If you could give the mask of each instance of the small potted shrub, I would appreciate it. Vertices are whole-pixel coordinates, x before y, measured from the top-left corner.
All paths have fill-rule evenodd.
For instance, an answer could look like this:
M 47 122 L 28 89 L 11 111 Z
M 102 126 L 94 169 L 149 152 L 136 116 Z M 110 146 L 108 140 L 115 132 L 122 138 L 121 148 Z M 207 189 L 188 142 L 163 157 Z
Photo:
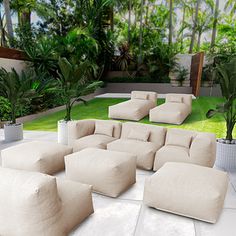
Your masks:
M 172 83 L 173 86 L 177 86 L 179 87 L 183 86 L 183 82 L 187 79 L 189 74 L 188 69 L 187 70 L 184 66 L 178 65 L 177 65 L 174 70 L 170 73 L 170 76 L 172 80 L 175 83 Z
M 93 73 L 96 69 L 96 66 L 91 63 L 92 62 L 87 61 L 81 62 L 79 65 L 74 63 L 70 63 L 66 58 L 59 58 L 59 66 L 60 70 L 58 73 L 58 92 L 61 99 L 66 107 L 66 112 L 65 116 L 63 120 L 58 121 L 58 142 L 62 144 L 68 144 L 67 128 L 67 124 L 71 119 L 71 114 L 72 108 L 75 103 L 80 101 L 85 102 L 80 96 L 86 95 L 90 92 L 92 92 L 103 84 L 101 81 L 92 81 L 87 78 L 93 70 Z
M 16 117 L 17 113 L 22 106 L 31 100 L 31 98 L 35 95 L 35 91 L 32 88 L 32 78 L 33 78 L 31 73 L 22 71 L 20 75 L 12 68 L 10 72 L 8 72 L 2 68 L 0 70 L 0 96 L 4 97 L 8 101 L 10 106 L 9 123 L 4 125 L 4 132 L 5 140 L 11 142 L 9 141 L 14 141 L 23 139 L 23 124 L 16 122 Z
M 221 87 L 222 94 L 225 99 L 224 103 L 217 105 L 215 109 L 212 109 L 207 112 L 207 117 L 210 118 L 217 114 L 222 114 L 226 122 L 226 129 L 227 127 L 226 137 L 217 140 L 216 166 L 217 166 L 223 169 L 228 170 L 236 169 L 236 141 L 233 137 L 233 131 L 235 126 L 236 120 L 236 57 L 227 62 L 216 64 L 216 75 Z

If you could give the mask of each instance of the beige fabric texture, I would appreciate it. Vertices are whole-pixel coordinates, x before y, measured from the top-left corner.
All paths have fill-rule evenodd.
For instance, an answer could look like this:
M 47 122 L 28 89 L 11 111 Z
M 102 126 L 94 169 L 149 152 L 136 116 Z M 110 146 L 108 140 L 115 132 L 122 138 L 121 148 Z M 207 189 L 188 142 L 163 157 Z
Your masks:
M 147 142 L 148 139 L 150 135 L 150 132 L 148 130 L 144 130 L 141 132 L 137 131 L 136 129 L 132 129 L 128 135 L 128 139 L 133 139 L 141 141 Z
M 121 122 L 117 121 L 103 120 L 81 120 L 77 121 L 72 121 L 68 123 L 68 145 L 72 147 L 74 152 L 83 149 L 83 148 L 92 147 L 106 148 L 106 146 L 107 142 L 112 141 L 115 139 L 120 138 L 122 125 L 121 126 Z M 103 137 L 106 135 L 100 135 L 96 134 L 96 137 L 94 134 L 96 125 L 101 127 L 102 126 L 110 125 L 113 126 L 113 132 L 112 137 Z
M 55 173 L 64 169 L 64 156 L 72 153 L 72 148 L 67 146 L 51 142 L 33 141 L 34 142 L 29 142 L 13 146 L 8 148 L 1 151 L 2 163 L 2 167 L 17 169 L 24 170 L 42 172 L 42 173 L 51 174 Z
M 216 153 L 216 138 L 214 134 L 197 132 L 180 129 L 168 129 L 166 136 L 166 141 L 165 145 L 157 151 L 155 155 L 154 166 L 153 168 L 155 171 L 159 169 L 167 162 L 183 162 L 195 164 L 208 167 L 213 167 L 215 161 Z M 172 141 L 172 145 L 167 141 L 171 139 Z M 190 139 L 192 140 L 188 149 Z
M 102 124 L 100 123 L 96 123 L 95 126 L 95 130 L 94 134 L 99 134 L 106 135 L 112 137 L 113 137 L 113 132 L 114 126 L 112 124 L 106 123 Z
M 185 216 L 212 223 L 216 222 L 222 210 L 226 193 L 227 192 L 228 180 L 227 173 L 215 169 L 189 164 L 168 162 L 160 170 L 150 177 L 145 180 L 144 203 L 149 206 L 161 210 Z
M 125 139 L 120 139 L 115 141 L 108 144 L 107 146 L 107 150 L 114 151 L 130 153 L 137 156 L 137 162 L 136 164 L 138 168 L 148 170 L 152 170 L 155 154 L 158 149 L 158 145 L 154 143 L 150 142 L 145 142 L 137 140 Z
M 82 150 L 86 148 L 93 147 L 95 148 L 106 149 L 108 143 L 113 141 L 117 139 L 114 138 L 106 135 L 93 134 L 93 135 L 86 136 L 74 141 L 73 150 L 73 152 L 77 152 Z
M 150 109 L 154 108 L 156 106 L 157 94 L 153 92 L 135 91 L 134 90 L 131 94 L 131 100 L 126 101 L 115 105 L 109 106 L 109 115 L 108 113 L 109 118 L 116 119 L 120 119 L 138 121 L 140 120 L 149 114 Z M 135 97 L 145 97 L 143 96 L 147 96 L 147 100 L 145 99 L 138 99 Z
M 0 235 L 23 236 L 29 235 L 40 236 L 67 236 L 71 230 L 93 212 L 92 198 L 91 193 L 91 186 L 74 183 L 70 181 L 57 181 L 55 177 L 35 172 L 22 171 L 5 168 L 0 168 L 0 222 L 5 222 L 0 224 Z
M 65 157 L 66 173 L 66 178 L 75 181 L 92 185 L 93 191 L 98 192 L 111 197 L 116 197 L 129 188 L 133 184 L 136 182 L 136 156 L 128 153 L 120 152 L 116 152 L 105 150 L 92 148 L 88 148 L 79 152 L 69 155 Z
M 186 94 L 167 94 L 165 103 L 150 110 L 149 117 L 150 121 L 155 122 L 163 123 L 178 124 L 182 124 L 189 114 L 191 114 L 192 106 L 192 95 Z

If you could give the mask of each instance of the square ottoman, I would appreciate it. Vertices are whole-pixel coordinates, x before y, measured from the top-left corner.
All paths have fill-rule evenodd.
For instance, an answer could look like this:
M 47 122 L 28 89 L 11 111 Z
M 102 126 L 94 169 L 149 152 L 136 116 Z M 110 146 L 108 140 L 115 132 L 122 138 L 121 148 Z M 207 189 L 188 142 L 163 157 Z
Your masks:
M 53 174 L 64 169 L 64 156 L 72 153 L 72 148 L 67 146 L 55 143 L 49 142 L 35 141 L 24 143 L 2 150 L 1 152 L 2 162 L 2 167 L 22 170 L 33 171 L 39 172 L 47 174 Z
M 214 169 L 191 164 L 168 162 L 152 176 L 146 179 L 144 194 L 144 203 L 149 206 L 161 210 L 212 223 L 216 222 L 222 210 L 227 189 L 228 181 L 227 173 Z
M 87 148 L 83 150 L 66 156 L 65 157 L 65 162 L 66 178 L 70 180 L 76 181 L 87 184 L 92 185 L 93 191 L 112 197 L 116 197 L 129 188 L 133 184 L 136 182 L 136 157 L 135 155 L 123 152 L 117 152 L 94 148 Z

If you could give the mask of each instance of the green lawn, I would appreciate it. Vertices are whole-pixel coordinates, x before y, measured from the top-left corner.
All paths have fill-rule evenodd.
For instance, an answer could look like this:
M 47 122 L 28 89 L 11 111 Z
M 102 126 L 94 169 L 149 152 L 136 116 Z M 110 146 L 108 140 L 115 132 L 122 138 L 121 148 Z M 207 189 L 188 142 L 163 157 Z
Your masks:
M 219 137 L 225 137 L 225 124 L 223 118 L 220 116 L 216 116 L 208 120 L 205 115 L 208 109 L 216 107 L 214 106 L 223 100 L 222 98 L 205 97 L 201 97 L 193 101 L 193 106 L 192 113 L 182 125 L 175 125 L 157 124 L 159 125 L 169 127 L 174 127 L 186 129 L 191 130 L 202 131 L 215 133 Z M 88 102 L 88 105 L 81 104 L 77 105 L 73 108 L 72 115 L 73 120 L 82 119 L 87 119 L 91 118 L 100 119 L 108 119 L 108 106 L 127 100 L 119 98 L 115 99 L 107 98 L 97 98 Z M 64 118 L 64 111 L 60 111 L 53 114 L 49 115 L 43 117 L 24 124 L 24 129 L 29 130 L 57 131 L 57 121 Z M 146 123 L 150 123 L 148 120 L 148 116 L 139 122 Z M 164 99 L 158 99 L 158 105 L 164 102 Z M 236 136 L 236 130 L 234 130 L 234 136 Z

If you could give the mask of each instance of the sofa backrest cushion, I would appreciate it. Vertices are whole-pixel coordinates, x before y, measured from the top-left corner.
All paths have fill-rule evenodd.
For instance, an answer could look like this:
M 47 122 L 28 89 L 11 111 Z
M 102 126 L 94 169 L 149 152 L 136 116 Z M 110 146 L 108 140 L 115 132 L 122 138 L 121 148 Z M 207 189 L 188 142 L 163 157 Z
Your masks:
M 179 129 L 168 129 L 167 132 L 166 136 L 165 145 L 179 146 L 187 148 L 190 148 L 191 144 L 192 141 L 197 134 L 197 132 L 187 130 Z
M 142 99 L 149 100 L 156 103 L 157 101 L 157 94 L 156 92 L 142 91 L 132 91 L 131 94 L 131 99 Z
M 57 187 L 56 178 L 51 176 L 35 172 L 29 172 L 4 168 L 0 168 L 0 222 L 4 222 L 4 224 L 0 224 L 0 232 L 4 234 L 3 232 L 12 228 L 14 230 L 19 229 L 19 235 L 30 235 L 30 233 L 35 232 L 35 235 L 43 235 L 47 228 L 56 222 L 62 215 L 61 201 L 57 191 Z M 7 235 L 13 235 L 9 231 Z M 16 235 L 18 234 L 13 231 Z
M 130 133 L 132 129 L 134 129 L 138 132 L 146 132 L 146 131 L 150 132 L 149 139 L 148 137 L 148 142 L 152 142 L 156 144 L 159 148 L 163 146 L 165 141 L 166 129 L 166 128 L 154 125 L 150 125 L 137 123 L 133 122 L 125 122 L 127 123 L 122 123 L 122 127 L 121 138 L 126 139 L 128 139 Z
M 95 129 L 94 134 L 100 134 L 108 136 L 113 137 L 113 133 L 114 127 L 112 124 L 106 123 L 96 122 L 95 125 Z
M 117 138 L 117 139 L 120 138 L 122 125 L 121 122 L 117 121 L 109 120 L 95 120 L 95 127 L 98 126 L 103 127 L 101 126 L 106 127 L 110 127 L 108 126 L 112 127 L 113 125 L 113 132 L 112 137 Z M 104 131 L 105 133 L 105 130 Z
M 147 142 L 150 135 L 150 131 L 142 129 L 144 130 L 141 133 L 140 131 L 133 128 L 134 129 L 131 129 L 129 133 L 127 138 L 130 139 L 138 140 L 140 141 Z
M 164 101 L 169 102 L 181 102 L 189 106 L 190 108 L 192 105 L 192 95 L 190 94 L 179 94 L 169 93 L 171 94 L 166 94 L 166 100 Z

